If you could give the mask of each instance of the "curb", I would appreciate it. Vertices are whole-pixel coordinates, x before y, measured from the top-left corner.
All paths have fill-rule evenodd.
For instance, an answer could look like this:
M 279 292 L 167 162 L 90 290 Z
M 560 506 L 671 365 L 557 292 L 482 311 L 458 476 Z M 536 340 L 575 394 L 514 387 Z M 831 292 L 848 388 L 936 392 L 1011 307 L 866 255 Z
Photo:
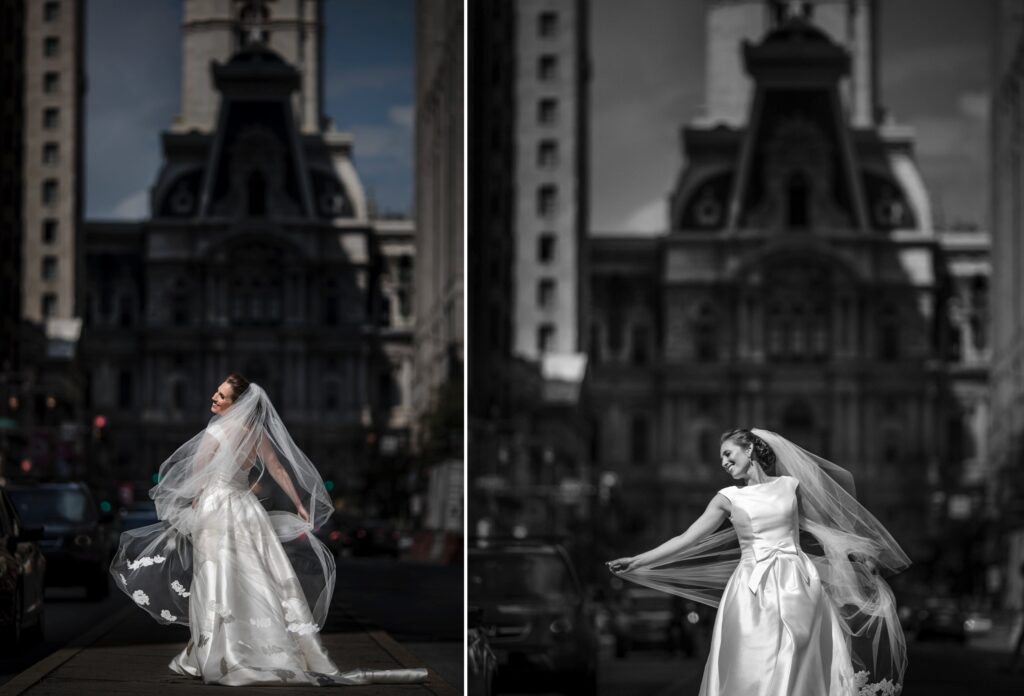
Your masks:
M 68 644 L 42 659 L 15 676 L 0 687 L 0 695 L 13 695 L 23 693 L 60 667 L 84 649 L 97 641 L 137 609 L 133 606 L 125 606 L 91 630 L 72 639 Z

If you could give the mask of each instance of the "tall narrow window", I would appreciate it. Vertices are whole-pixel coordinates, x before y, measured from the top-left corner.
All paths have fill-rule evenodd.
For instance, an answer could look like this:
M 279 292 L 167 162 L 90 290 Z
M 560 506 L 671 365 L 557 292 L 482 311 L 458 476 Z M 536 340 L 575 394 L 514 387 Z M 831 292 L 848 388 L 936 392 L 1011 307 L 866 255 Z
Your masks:
M 557 79 L 558 67 L 558 60 L 556 55 L 546 54 L 539 57 L 537 68 L 537 76 L 539 81 L 546 82 L 550 82 Z
M 548 352 L 554 348 L 555 334 L 555 327 L 551 324 L 543 324 L 538 327 L 537 342 L 538 351 L 542 353 Z
M 549 184 L 540 187 L 537 192 L 537 211 L 538 215 L 545 217 L 554 215 L 557 205 L 557 187 Z
M 59 56 L 59 37 L 53 36 L 48 36 L 44 38 L 43 49 L 44 57 L 53 58 Z
M 642 465 L 648 462 L 649 458 L 649 427 L 647 418 L 643 416 L 634 416 L 631 421 L 630 444 L 630 448 L 631 460 L 633 465 Z
M 47 130 L 54 130 L 58 128 L 60 123 L 60 114 L 59 109 L 50 107 L 43 110 L 43 128 Z
M 56 220 L 48 219 L 43 221 L 42 226 L 42 241 L 47 244 L 51 244 L 56 243 L 58 231 L 58 223 Z
M 547 38 L 551 38 L 557 33 L 558 25 L 558 17 L 557 13 L 551 11 L 547 11 L 541 13 L 538 17 L 538 34 L 542 37 Z
M 538 143 L 537 156 L 537 167 L 543 169 L 552 169 L 556 167 L 558 163 L 558 142 L 554 140 L 543 140 Z
M 50 71 L 44 74 L 43 89 L 46 94 L 57 94 L 60 89 L 60 75 L 58 72 Z
M 558 103 L 556 99 L 552 98 L 545 98 L 538 101 L 538 122 L 544 125 L 552 125 L 556 123 L 558 119 Z
M 632 328 L 631 345 L 631 364 L 639 366 L 644 366 L 650 363 L 649 329 L 645 326 L 636 326 Z
M 44 5 L 43 17 L 45 22 L 55 22 L 59 20 L 60 14 L 60 4 L 58 0 L 48 0 Z
M 549 309 L 553 307 L 555 303 L 556 293 L 556 284 L 554 280 L 546 277 L 538 282 L 537 297 L 537 303 L 540 308 Z
M 538 260 L 543 263 L 550 263 L 555 259 L 557 238 L 553 233 L 542 233 L 538 239 Z
M 45 255 L 42 260 L 42 266 L 41 270 L 42 280 L 51 281 L 57 279 L 57 268 L 58 260 L 56 256 L 50 255 Z
M 248 183 L 248 214 L 253 217 L 257 217 L 266 215 L 266 182 L 263 174 L 259 171 L 254 171 L 250 173 Z
M 878 329 L 879 333 L 879 357 L 883 360 L 897 360 L 900 356 L 900 323 L 898 311 L 892 306 L 888 305 L 883 310 L 879 319 Z
M 809 213 L 808 209 L 809 187 L 805 176 L 798 172 L 791 175 L 787 185 L 787 197 L 788 227 L 795 229 L 806 229 L 809 224 Z
M 59 161 L 59 144 L 55 142 L 48 142 L 43 145 L 42 159 L 44 164 L 49 165 L 56 165 Z
M 54 206 L 58 203 L 59 192 L 58 181 L 55 179 L 45 179 L 42 185 L 42 201 L 45 206 Z
M 133 374 L 128 370 L 121 370 L 119 373 L 118 387 L 119 397 L 119 405 L 123 408 L 129 408 L 133 406 L 133 397 L 134 393 L 133 386 Z
M 57 295 L 54 293 L 46 293 L 42 295 L 41 306 L 42 315 L 47 318 L 55 316 L 57 312 Z

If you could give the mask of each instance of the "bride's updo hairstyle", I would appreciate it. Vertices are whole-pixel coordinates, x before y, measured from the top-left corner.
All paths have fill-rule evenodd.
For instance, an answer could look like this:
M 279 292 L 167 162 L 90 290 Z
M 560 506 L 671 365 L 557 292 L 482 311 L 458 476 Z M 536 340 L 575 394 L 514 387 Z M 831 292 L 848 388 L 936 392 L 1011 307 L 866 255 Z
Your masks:
M 233 392 L 232 397 L 232 403 L 242 396 L 249 387 L 250 383 L 245 377 L 237 373 L 231 373 L 225 380 L 231 387 Z
M 771 476 L 776 476 L 776 455 L 770 446 L 762 439 L 749 430 L 743 429 L 735 429 L 722 435 L 721 443 L 731 441 L 740 445 L 744 450 L 748 447 L 752 448 L 750 458 L 756 461 L 766 475 Z

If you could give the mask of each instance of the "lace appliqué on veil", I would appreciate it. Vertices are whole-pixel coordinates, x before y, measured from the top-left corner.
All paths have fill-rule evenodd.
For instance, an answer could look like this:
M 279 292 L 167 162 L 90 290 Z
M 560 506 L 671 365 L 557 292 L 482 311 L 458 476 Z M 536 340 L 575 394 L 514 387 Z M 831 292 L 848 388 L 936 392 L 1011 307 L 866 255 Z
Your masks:
M 163 563 L 166 559 L 164 556 L 158 555 L 153 556 L 144 556 L 134 561 L 129 562 L 128 566 L 130 570 L 136 570 L 141 567 L 146 567 L 157 564 Z
M 191 593 L 185 589 L 183 585 L 177 580 L 174 580 L 171 584 L 171 588 L 179 595 L 186 598 L 190 596 Z
M 859 671 L 854 676 L 854 687 L 857 691 L 857 696 L 896 696 L 902 692 L 902 685 L 893 682 L 886 678 L 878 682 L 868 683 L 870 675 L 867 671 Z

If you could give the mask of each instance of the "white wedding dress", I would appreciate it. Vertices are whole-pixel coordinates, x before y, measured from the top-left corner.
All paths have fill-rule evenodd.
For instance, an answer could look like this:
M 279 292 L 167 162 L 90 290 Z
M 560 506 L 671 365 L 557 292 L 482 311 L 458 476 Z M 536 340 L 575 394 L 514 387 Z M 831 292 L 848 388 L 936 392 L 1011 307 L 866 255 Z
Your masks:
M 290 479 L 317 520 L 324 520 L 326 491 L 304 494 L 323 484 L 318 475 L 304 477 L 292 464 L 302 455 L 276 424 L 262 435 L 257 418 L 277 418 L 268 401 L 246 412 L 246 427 L 225 427 L 215 421 L 178 451 L 161 470 L 161 483 L 151 493 L 163 513 L 159 524 L 123 533 L 111 569 L 118 587 L 159 622 L 188 624 L 192 638 L 168 666 L 177 673 L 202 679 L 206 683 L 236 686 L 270 684 L 345 685 L 424 682 L 428 676 L 426 668 L 340 671 L 325 651 L 318 634 L 329 608 L 334 582 L 334 557 L 313 534 L 313 525 L 289 510 L 267 510 L 260 498 L 273 504 L 275 477 L 262 475 L 259 438 L 274 436 L 278 474 Z M 263 392 L 253 385 L 249 388 L 262 400 Z M 285 471 L 279 459 L 287 463 L 292 473 Z

